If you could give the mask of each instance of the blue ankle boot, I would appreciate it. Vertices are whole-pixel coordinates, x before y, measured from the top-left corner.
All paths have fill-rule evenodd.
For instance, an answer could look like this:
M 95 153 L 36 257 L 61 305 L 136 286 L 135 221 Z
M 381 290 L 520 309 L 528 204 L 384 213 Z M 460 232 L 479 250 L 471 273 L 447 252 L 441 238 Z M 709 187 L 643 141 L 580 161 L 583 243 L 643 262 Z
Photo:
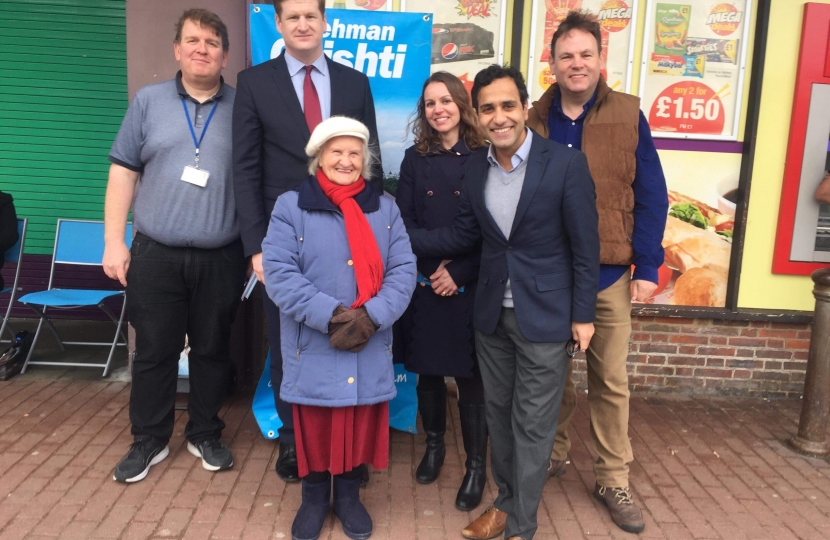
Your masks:
M 373 527 L 372 520 L 365 507 L 360 500 L 359 491 L 361 480 L 360 476 L 353 480 L 346 479 L 339 476 L 334 476 L 334 495 L 333 506 L 335 515 L 340 519 L 345 535 L 354 540 L 365 540 L 371 537 Z
M 330 507 L 331 485 L 331 479 L 317 483 L 309 483 L 303 478 L 302 483 L 302 503 L 298 510 L 292 525 L 292 540 L 317 540 L 325 522 Z

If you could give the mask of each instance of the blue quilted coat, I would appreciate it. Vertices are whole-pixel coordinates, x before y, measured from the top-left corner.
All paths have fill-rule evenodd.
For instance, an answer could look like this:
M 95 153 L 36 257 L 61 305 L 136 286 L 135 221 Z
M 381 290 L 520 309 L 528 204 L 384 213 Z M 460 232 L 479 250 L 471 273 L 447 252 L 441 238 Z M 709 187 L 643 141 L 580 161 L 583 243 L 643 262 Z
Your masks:
M 281 195 L 276 202 L 262 247 L 265 282 L 268 294 L 280 309 L 281 343 L 284 376 L 279 395 L 287 402 L 317 406 L 336 407 L 373 404 L 390 400 L 396 396 L 392 360 L 392 324 L 405 312 L 416 283 L 416 262 L 398 208 L 392 199 L 380 195 L 368 184 L 355 198 L 371 226 L 386 269 L 380 292 L 364 305 L 371 319 L 379 328 L 364 349 L 356 353 L 331 348 L 327 331 L 334 309 L 341 304 L 349 308 L 357 296 L 355 276 L 342 213 L 323 193 L 315 177 L 311 176 L 295 190 Z

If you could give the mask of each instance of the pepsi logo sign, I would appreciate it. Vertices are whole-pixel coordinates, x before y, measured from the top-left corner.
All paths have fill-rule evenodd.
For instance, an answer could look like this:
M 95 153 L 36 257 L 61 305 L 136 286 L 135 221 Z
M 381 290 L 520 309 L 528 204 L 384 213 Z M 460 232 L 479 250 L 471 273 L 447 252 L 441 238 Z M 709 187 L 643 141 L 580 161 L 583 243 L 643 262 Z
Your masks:
M 442 47 L 441 52 L 443 58 L 450 60 L 455 58 L 458 54 L 459 50 L 457 45 L 453 43 L 447 43 Z

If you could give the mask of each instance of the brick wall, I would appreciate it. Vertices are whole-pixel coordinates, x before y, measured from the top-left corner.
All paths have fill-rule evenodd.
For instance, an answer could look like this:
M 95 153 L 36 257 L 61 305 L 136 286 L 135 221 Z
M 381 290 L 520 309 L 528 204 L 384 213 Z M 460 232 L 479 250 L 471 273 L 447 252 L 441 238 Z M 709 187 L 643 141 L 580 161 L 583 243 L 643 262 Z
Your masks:
M 810 325 L 764 321 L 734 321 L 665 317 L 635 316 L 632 320 L 633 329 L 628 360 L 629 383 L 632 391 L 666 391 L 674 393 L 717 395 L 751 395 L 800 396 L 802 392 L 810 339 Z M 576 359 L 575 370 L 580 388 L 585 388 L 585 359 L 579 355 Z

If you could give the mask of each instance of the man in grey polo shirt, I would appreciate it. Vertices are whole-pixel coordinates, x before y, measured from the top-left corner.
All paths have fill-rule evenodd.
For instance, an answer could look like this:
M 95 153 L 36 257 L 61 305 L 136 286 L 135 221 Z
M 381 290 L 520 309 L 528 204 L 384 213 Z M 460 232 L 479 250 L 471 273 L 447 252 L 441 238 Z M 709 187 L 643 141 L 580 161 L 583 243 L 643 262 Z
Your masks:
M 190 346 L 188 420 L 184 433 L 190 453 L 201 458 L 204 469 L 216 471 L 232 467 L 232 454 L 220 440 L 224 424 L 218 416 L 233 368 L 229 347 L 230 330 L 244 284 L 245 262 L 238 230 L 232 182 L 231 123 L 235 90 L 222 81 L 221 72 L 228 61 L 228 31 L 218 15 L 203 9 L 189 9 L 179 19 L 173 49 L 181 70 L 174 79 L 142 88 L 131 103 L 112 148 L 105 207 L 105 249 L 103 264 L 107 275 L 126 286 L 128 313 L 136 332 L 136 355 L 133 363 L 130 414 L 134 444 L 113 471 L 116 482 L 137 482 L 146 476 L 150 467 L 169 455 L 167 444 L 173 432 L 178 359 L 187 334 Z M 124 243 L 125 227 L 131 204 L 136 234 L 129 251 Z

